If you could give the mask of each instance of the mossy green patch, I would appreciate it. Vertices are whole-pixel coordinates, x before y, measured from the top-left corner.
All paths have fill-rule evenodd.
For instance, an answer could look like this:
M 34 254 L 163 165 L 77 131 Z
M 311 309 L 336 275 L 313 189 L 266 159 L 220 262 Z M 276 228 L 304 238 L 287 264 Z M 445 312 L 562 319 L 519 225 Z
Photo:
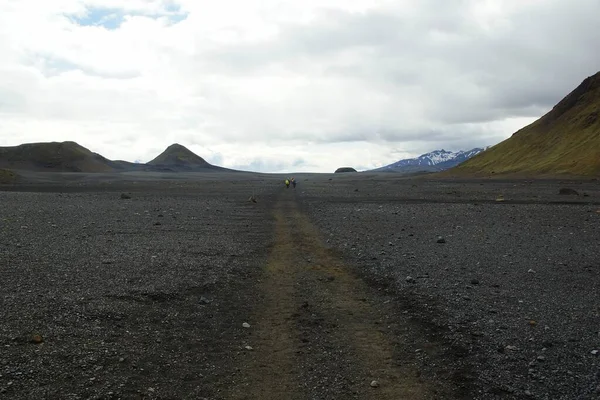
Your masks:
M 0 169 L 0 184 L 8 184 L 15 183 L 17 180 L 17 174 L 12 171 L 4 169 Z

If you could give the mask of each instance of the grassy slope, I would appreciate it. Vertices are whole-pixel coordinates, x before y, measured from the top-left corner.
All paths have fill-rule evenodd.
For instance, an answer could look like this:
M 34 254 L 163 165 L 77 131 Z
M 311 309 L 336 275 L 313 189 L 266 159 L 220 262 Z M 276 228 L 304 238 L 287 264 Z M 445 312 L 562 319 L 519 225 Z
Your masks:
M 51 170 L 58 171 L 87 172 L 110 172 L 113 168 L 107 164 L 110 162 L 103 157 L 73 142 L 52 142 L 48 143 L 37 143 L 25 144 L 13 147 L 6 147 L 0 148 L 0 167 L 8 167 L 18 169 Z
M 555 175 L 572 175 L 587 176 L 600 175 L 600 73 L 586 79 L 583 83 L 560 102 L 547 114 L 530 125 L 518 131 L 510 138 L 483 153 L 448 171 L 448 175 L 492 174 Z

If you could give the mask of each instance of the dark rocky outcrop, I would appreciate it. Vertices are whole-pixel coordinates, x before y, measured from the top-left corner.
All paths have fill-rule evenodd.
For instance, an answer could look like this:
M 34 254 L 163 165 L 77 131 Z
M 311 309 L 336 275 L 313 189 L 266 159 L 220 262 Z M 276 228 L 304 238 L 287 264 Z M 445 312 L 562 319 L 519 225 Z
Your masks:
M 346 173 L 357 172 L 354 168 L 350 167 L 340 167 L 334 172 L 337 173 Z

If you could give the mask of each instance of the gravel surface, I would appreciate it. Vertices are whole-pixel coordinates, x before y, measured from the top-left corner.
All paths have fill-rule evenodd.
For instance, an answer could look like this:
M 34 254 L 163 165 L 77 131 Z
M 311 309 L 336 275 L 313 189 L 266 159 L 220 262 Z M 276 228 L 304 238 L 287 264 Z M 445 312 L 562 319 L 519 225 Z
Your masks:
M 0 192 L 0 350 L 0 398 L 22 399 L 201 398 L 214 396 L 221 376 L 231 369 L 227 364 L 233 340 L 243 328 L 239 319 L 250 309 L 238 288 L 246 286 L 266 258 L 266 248 L 273 234 L 268 209 L 248 201 L 249 185 L 221 183 L 217 192 L 214 185 L 191 185 L 186 190 L 158 187 L 130 193 L 131 199 L 122 200 L 119 192 L 79 193 L 72 187 L 63 188 L 70 193 Z
M 283 189 L 282 176 L 238 174 L 202 175 L 134 174 L 124 175 L 30 175 L 31 185 L 2 186 L 0 217 L 0 399 L 225 399 L 240 382 L 255 388 L 260 375 L 244 373 L 244 365 L 265 365 L 264 353 L 244 348 L 257 332 L 265 347 L 273 338 L 254 321 L 272 314 L 274 327 L 287 317 L 270 308 L 265 299 L 281 298 L 283 311 L 300 307 L 293 318 L 304 353 L 290 351 L 315 369 L 298 371 L 313 399 L 333 399 L 350 388 L 343 382 L 367 382 L 351 393 L 354 398 L 376 398 L 388 388 L 369 385 L 373 381 L 352 354 L 368 354 L 368 345 L 352 342 L 353 329 L 367 329 L 372 319 L 380 325 L 381 349 L 394 342 L 395 361 L 414 373 L 415 386 L 438 380 L 450 389 L 425 398 L 506 399 L 600 399 L 600 186 L 597 181 L 439 181 L 399 178 L 391 174 L 297 175 L 297 191 Z M 277 244 L 274 210 L 283 198 L 292 209 L 302 210 L 284 230 L 304 228 L 300 247 L 292 251 L 306 257 L 295 267 L 294 295 L 270 288 L 287 281 L 265 274 L 265 269 L 288 265 L 285 256 L 273 259 L 273 248 L 286 249 L 287 242 Z M 348 265 L 360 280 L 344 273 L 330 283 L 327 268 L 314 275 L 304 267 L 318 260 L 340 272 Z M 579 195 L 559 195 L 560 188 L 573 188 Z M 319 230 L 308 228 L 301 215 L 306 215 Z M 337 348 L 340 355 L 323 356 Z M 356 293 L 345 299 L 345 290 Z
M 477 372 L 470 378 L 476 387 L 473 396 L 477 398 L 589 399 L 600 398 L 599 355 L 595 352 L 600 346 L 600 190 L 598 182 L 436 182 L 421 180 L 392 181 L 383 177 L 369 181 L 348 177 L 334 178 L 326 183 L 306 181 L 303 187 L 303 206 L 321 230 L 326 241 L 352 263 L 362 276 L 377 286 L 390 286 L 397 296 L 399 311 L 407 312 L 429 328 L 442 334 L 448 355 L 455 354 L 452 365 L 430 366 L 430 369 L 449 369 L 470 366 Z M 562 196 L 557 193 L 568 183 L 589 196 Z M 423 366 L 430 363 L 424 352 Z

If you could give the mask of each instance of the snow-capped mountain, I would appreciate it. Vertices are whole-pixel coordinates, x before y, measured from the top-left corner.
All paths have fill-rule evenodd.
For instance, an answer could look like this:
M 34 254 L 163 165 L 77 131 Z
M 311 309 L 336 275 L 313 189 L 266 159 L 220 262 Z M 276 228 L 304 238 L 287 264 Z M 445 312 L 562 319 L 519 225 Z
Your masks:
M 424 154 L 416 158 L 400 160 L 394 163 L 374 170 L 375 171 L 406 172 L 431 171 L 439 171 L 451 168 L 486 150 L 487 148 L 475 148 L 470 150 L 457 152 L 447 151 L 443 149 Z

